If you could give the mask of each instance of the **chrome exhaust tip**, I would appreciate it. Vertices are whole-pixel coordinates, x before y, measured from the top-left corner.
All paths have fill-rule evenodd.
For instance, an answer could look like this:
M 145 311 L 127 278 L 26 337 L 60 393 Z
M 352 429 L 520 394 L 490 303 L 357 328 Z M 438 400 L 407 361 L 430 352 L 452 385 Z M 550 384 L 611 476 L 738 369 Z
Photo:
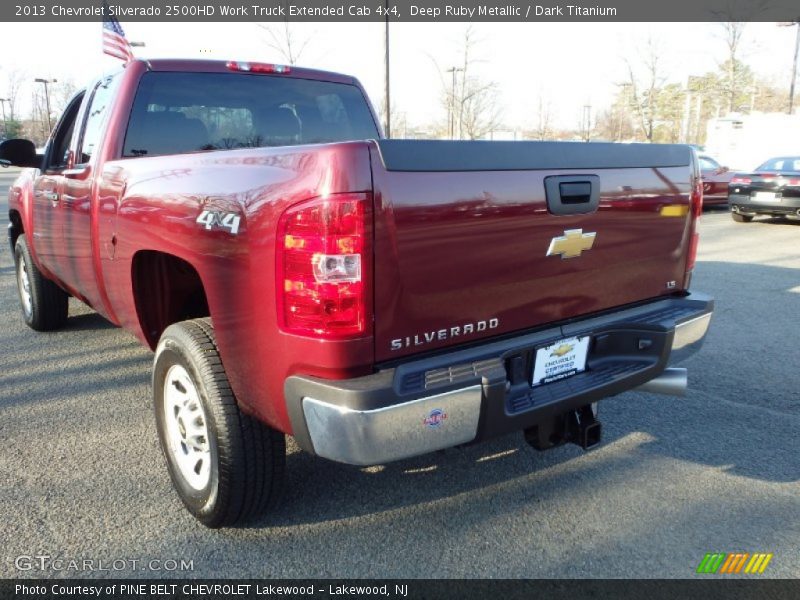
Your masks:
M 665 369 L 662 374 L 638 387 L 636 390 L 645 392 L 675 396 L 685 396 L 686 390 L 688 386 L 688 370 L 685 368 L 678 368 L 674 367 Z

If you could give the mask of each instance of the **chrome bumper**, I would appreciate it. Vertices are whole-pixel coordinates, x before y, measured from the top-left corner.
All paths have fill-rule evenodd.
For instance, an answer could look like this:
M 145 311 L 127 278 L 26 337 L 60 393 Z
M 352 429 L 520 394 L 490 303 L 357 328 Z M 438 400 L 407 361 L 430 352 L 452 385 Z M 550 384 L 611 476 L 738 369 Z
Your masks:
M 668 363 L 672 365 L 679 363 L 698 351 L 702 346 L 710 324 L 711 312 L 676 325 Z M 656 377 L 637 387 L 635 391 L 639 391 L 674 396 L 684 396 L 688 385 L 688 371 L 684 368 L 669 367 Z
M 684 360 L 698 351 L 702 346 L 710 324 L 712 313 L 708 313 L 697 317 L 676 325 L 673 340 L 669 363 L 676 364 Z
M 697 294 L 688 299 L 669 299 L 609 316 L 602 316 L 478 347 L 404 363 L 363 377 L 345 380 L 329 380 L 293 375 L 284 382 L 287 405 L 295 439 L 302 449 L 334 461 L 356 465 L 376 465 L 419 455 L 534 426 L 538 421 L 641 386 L 643 390 L 676 395 L 685 389 L 685 369 L 668 369 L 699 350 L 707 333 L 713 309 L 713 299 Z M 628 370 L 619 371 L 608 355 L 600 356 L 595 365 L 569 379 L 543 386 L 541 392 L 532 390 L 526 380 L 515 379 L 507 370 L 508 361 L 518 352 L 529 352 L 559 337 L 582 335 L 609 337 L 603 333 L 622 336 L 612 347 Z M 651 346 L 638 345 L 641 354 L 631 358 L 630 352 L 643 337 L 652 342 Z M 591 352 L 602 352 L 597 343 Z
M 371 410 L 355 410 L 335 405 L 313 398 L 303 398 L 302 406 L 316 454 L 336 461 L 357 465 L 372 465 L 397 460 L 454 446 L 471 441 L 476 437 L 483 390 L 479 384 L 473 386 L 388 407 Z

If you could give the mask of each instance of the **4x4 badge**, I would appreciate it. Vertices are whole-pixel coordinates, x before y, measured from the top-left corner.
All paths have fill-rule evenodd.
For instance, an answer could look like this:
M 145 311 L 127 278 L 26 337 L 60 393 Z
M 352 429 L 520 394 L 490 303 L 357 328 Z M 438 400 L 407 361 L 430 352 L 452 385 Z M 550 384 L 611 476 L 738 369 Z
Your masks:
M 553 238 L 547 251 L 546 256 L 560 255 L 562 259 L 579 257 L 583 251 L 591 249 L 595 240 L 596 232 L 591 232 L 583 233 L 582 229 L 565 230 L 564 236 L 557 236 Z

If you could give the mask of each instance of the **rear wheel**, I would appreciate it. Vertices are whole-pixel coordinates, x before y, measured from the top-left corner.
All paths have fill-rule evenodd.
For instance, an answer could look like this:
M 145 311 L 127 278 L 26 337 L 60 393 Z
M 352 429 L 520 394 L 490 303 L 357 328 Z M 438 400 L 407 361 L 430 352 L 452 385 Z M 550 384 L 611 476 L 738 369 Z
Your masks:
M 210 319 L 196 319 L 175 324 L 166 329 L 156 351 L 153 373 L 154 407 L 160 442 L 174 487 L 186 508 L 207 527 L 219 527 L 245 521 L 261 514 L 276 504 L 282 487 L 285 464 L 285 436 L 240 411 L 229 384 L 218 351 Z
M 738 213 L 732 212 L 731 215 L 733 220 L 740 223 L 747 223 L 753 221 L 753 216 L 749 215 L 743 215 Z
M 14 255 L 18 292 L 24 320 L 27 325 L 36 331 L 50 331 L 60 328 L 66 321 L 68 314 L 68 295 L 53 282 L 44 277 L 33 261 L 24 236 L 20 235 L 16 242 Z

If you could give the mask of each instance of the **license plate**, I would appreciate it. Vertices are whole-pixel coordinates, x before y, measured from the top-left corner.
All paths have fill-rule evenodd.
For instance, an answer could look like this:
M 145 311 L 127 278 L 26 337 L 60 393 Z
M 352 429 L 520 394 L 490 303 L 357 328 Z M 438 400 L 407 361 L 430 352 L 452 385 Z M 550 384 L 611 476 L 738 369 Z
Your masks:
M 563 339 L 551 345 L 538 349 L 536 353 L 532 382 L 534 386 L 545 384 L 577 374 L 585 370 L 586 359 L 590 340 L 590 336 L 582 336 Z
M 765 202 L 775 201 L 779 200 L 777 194 L 773 192 L 755 192 L 753 196 L 753 200 L 760 201 L 767 201 Z

